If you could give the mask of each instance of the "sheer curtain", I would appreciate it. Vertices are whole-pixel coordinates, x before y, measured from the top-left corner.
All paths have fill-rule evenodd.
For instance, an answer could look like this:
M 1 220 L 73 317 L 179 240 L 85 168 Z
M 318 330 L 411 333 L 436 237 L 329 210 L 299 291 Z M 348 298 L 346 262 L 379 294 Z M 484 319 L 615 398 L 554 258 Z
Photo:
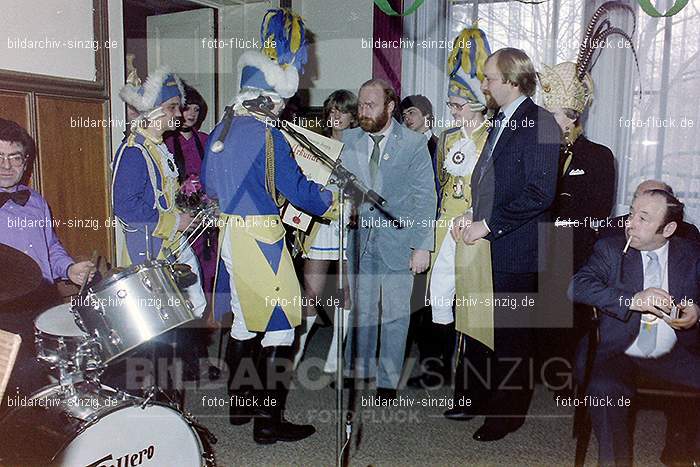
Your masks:
M 622 67 L 610 57 L 605 57 L 606 63 L 599 64 L 594 71 L 598 72 L 597 82 L 606 83 L 606 89 L 629 87 L 618 94 L 610 92 L 600 100 L 596 115 L 610 125 L 609 129 L 601 124 L 600 132 L 618 133 L 619 150 L 616 154 L 620 163 L 618 194 L 621 211 L 625 211 L 636 185 L 647 178 L 660 179 L 670 184 L 679 198 L 686 206 L 686 221 L 697 223 L 700 219 L 700 105 L 700 4 L 691 1 L 682 11 L 669 18 L 652 18 L 639 9 L 637 13 L 638 23 L 635 43 L 639 56 L 641 75 L 642 99 L 638 94 L 640 80 L 629 51 L 621 50 L 617 55 L 625 57 L 626 65 L 619 73 L 608 65 Z M 622 109 L 609 109 L 607 103 L 629 99 Z M 654 2 L 660 11 L 665 11 L 674 3 L 661 0 Z M 614 114 L 605 119 L 605 114 Z
M 656 178 L 669 183 L 686 206 L 686 219 L 692 222 L 700 221 L 700 110 L 700 98 L 700 4 L 691 2 L 675 16 L 668 18 L 652 18 L 642 11 L 635 0 L 625 0 L 637 13 L 637 31 L 633 38 L 639 57 L 640 75 L 636 69 L 631 51 L 613 35 L 594 68 L 595 99 L 584 120 L 587 135 L 591 140 L 609 147 L 616 156 L 618 182 L 615 214 L 626 212 L 636 185 L 645 179 Z M 507 46 L 517 47 L 527 51 L 538 69 L 543 64 L 552 64 L 567 60 L 575 60 L 584 27 L 593 13 L 605 0 L 556 0 L 533 5 L 504 0 L 454 1 L 450 11 L 451 18 L 447 37 L 452 39 L 470 22 L 476 10 L 480 27 L 486 31 L 493 50 Z M 666 11 L 674 2 L 670 0 L 655 0 L 658 11 Z M 613 19 L 619 22 L 623 17 L 616 13 Z
M 453 2 L 449 30 L 450 39 L 456 37 L 464 27 L 470 26 L 475 18 L 478 18 L 478 25 L 487 35 L 492 51 L 505 47 L 514 47 L 524 50 L 531 58 L 537 69 L 543 64 L 551 65 L 568 60 L 575 60 L 582 32 L 584 2 L 577 0 L 561 0 L 545 2 L 540 4 L 525 4 L 513 1 L 464 0 Z
M 431 0 L 426 2 L 415 13 L 404 18 L 403 26 L 405 39 L 413 42 L 412 46 L 405 46 L 402 51 L 402 97 L 417 94 L 421 94 L 427 97 L 433 105 L 436 122 L 435 132 L 439 134 L 442 129 L 440 124 L 446 111 L 445 105 L 448 83 L 445 69 L 449 51 L 445 46 L 447 41 L 451 41 L 452 36 L 448 33 L 451 14 L 451 0 Z

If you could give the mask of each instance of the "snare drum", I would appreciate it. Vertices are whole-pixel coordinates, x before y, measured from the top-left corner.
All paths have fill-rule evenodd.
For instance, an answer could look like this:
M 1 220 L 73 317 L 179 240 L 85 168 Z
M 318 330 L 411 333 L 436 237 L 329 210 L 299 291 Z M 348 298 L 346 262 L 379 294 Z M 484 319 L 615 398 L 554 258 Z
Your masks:
M 63 391 L 59 386 L 50 386 L 39 391 L 28 398 L 16 398 L 16 408 L 0 421 L 0 465 L 47 465 L 76 467 L 95 466 L 126 466 L 139 465 L 196 467 L 216 465 L 210 443 L 217 442 L 206 429 L 196 424 L 171 405 L 147 402 L 143 399 L 116 392 L 105 386 L 82 384 Z M 8 400 L 13 405 L 13 397 Z
M 149 340 L 196 318 L 192 304 L 184 296 L 176 284 L 170 264 L 164 261 L 150 261 L 143 264 L 132 266 L 126 270 L 109 277 L 89 289 L 87 295 L 81 299 L 80 306 L 74 307 L 79 316 L 83 327 L 100 342 L 103 363 L 108 364 L 116 361 Z
M 49 363 L 52 368 L 70 366 L 78 353 L 80 345 L 87 339 L 87 334 L 80 329 L 75 321 L 75 316 L 71 311 L 70 304 L 63 304 L 52 308 L 40 314 L 34 321 L 35 333 L 35 344 L 38 358 Z

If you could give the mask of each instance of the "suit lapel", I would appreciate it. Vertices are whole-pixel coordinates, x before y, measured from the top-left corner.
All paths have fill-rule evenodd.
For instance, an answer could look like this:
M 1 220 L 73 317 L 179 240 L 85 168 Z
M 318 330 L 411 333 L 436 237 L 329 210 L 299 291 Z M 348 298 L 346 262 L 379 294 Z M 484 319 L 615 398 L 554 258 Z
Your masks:
M 349 148 L 352 152 L 352 157 L 354 157 L 356 166 L 358 167 L 359 171 L 358 175 L 363 183 L 368 184 L 370 179 L 369 172 L 369 166 L 368 159 L 369 161 L 367 134 L 363 130 L 357 133 L 355 141 L 351 144 L 349 144 Z
M 669 245 L 667 270 L 668 272 L 668 281 L 669 293 L 674 298 L 674 303 L 678 303 L 686 296 L 683 292 L 683 282 L 684 278 L 694 277 L 694 272 L 688 269 L 691 264 L 673 239 L 671 239 Z
M 484 154 L 480 154 L 477 164 L 472 174 L 472 186 L 477 186 L 483 179 L 487 172 L 493 169 L 494 162 L 504 151 L 519 125 L 511 125 L 509 121 L 521 121 L 535 103 L 528 97 L 521 103 L 508 121 L 508 126 L 504 128 L 494 148 L 490 158 Z M 487 163 L 489 166 L 482 168 L 480 167 Z M 498 131 L 495 128 L 489 131 Z
M 521 122 L 534 104 L 529 97 L 523 101 L 510 118 L 508 122 L 508 126 L 504 128 L 494 148 L 491 160 L 492 164 L 503 152 L 503 151 L 507 146 L 509 141 L 520 126 L 519 122 Z M 512 125 L 511 121 L 517 122 Z
M 621 254 L 620 281 L 624 285 L 627 290 L 636 292 L 644 289 L 644 276 L 641 252 L 635 249 L 631 249 L 627 254 Z
M 386 143 L 380 155 L 379 171 L 373 187 L 372 188 L 379 193 L 383 193 L 383 188 L 389 179 L 395 163 L 400 151 L 400 125 L 397 121 L 393 121 L 392 129 L 386 136 Z

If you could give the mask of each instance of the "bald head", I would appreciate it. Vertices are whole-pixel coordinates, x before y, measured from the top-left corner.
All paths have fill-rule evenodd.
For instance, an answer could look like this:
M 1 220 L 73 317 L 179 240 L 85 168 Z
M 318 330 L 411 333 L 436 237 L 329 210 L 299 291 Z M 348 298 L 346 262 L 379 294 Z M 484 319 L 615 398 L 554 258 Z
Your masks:
M 661 181 L 657 180 L 647 180 L 640 183 L 637 187 L 634 193 L 633 197 L 635 198 L 639 195 L 646 192 L 653 190 L 661 190 L 666 192 L 672 195 L 674 194 L 673 189 L 667 184 Z

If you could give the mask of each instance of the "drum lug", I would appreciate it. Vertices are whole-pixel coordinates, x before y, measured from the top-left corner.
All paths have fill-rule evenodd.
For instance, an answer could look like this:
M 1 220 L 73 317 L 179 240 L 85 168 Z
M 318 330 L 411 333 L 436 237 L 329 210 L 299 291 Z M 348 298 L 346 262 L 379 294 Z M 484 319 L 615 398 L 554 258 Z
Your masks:
M 115 330 L 111 330 L 108 338 L 111 344 L 115 346 L 119 345 L 122 341 L 121 337 L 120 336 Z
M 152 292 L 153 288 L 150 278 L 147 276 L 145 275 L 141 277 L 141 281 L 145 288 Z

